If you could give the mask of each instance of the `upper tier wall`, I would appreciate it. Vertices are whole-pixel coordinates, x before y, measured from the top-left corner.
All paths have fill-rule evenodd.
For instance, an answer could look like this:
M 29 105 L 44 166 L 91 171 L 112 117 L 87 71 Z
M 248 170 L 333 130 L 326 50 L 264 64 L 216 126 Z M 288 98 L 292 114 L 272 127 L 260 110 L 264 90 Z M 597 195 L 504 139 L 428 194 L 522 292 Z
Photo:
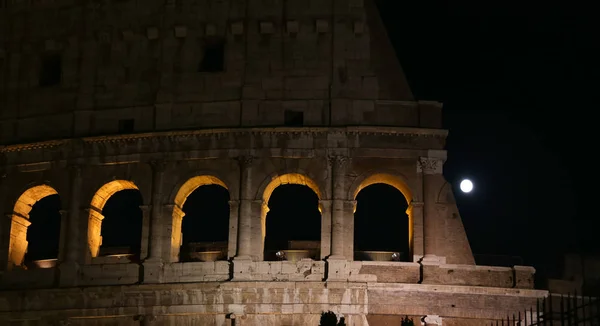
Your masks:
M 7 144 L 49 139 L 134 132 L 221 127 L 275 126 L 288 124 L 312 126 L 353 125 L 394 126 L 440 128 L 441 106 L 437 103 L 415 102 L 372 0 L 243 0 L 171 1 L 157 0 L 135 1 L 131 0 L 93 1 L 57 0 L 53 1 L 8 1 L 0 11 L 0 143 Z M 221 41 L 224 45 L 222 70 L 219 63 Z

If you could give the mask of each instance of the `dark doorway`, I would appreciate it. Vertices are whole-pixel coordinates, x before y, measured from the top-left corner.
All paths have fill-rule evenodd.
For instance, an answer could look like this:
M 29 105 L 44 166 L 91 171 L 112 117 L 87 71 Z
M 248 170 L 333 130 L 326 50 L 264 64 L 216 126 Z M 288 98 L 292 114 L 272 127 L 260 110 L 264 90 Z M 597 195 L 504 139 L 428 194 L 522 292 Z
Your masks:
M 291 184 L 278 186 L 273 192 L 268 202 L 269 210 L 266 219 L 265 256 L 265 260 L 276 260 L 281 258 L 275 254 L 283 250 L 309 250 L 310 258 L 319 259 L 319 254 L 321 234 L 321 215 L 319 211 L 319 199 L 316 193 L 307 186 Z
M 132 259 L 138 259 L 141 251 L 141 241 L 143 218 L 143 213 L 140 207 L 143 203 L 141 193 L 135 189 L 118 191 L 109 198 L 104 207 L 102 213 L 104 217 L 101 230 L 102 240 L 100 251 L 100 256 L 112 255 L 132 254 Z
M 372 257 L 383 257 L 384 253 L 371 253 L 380 251 L 394 253 L 400 253 L 400 257 L 394 257 L 394 260 L 401 260 L 406 261 L 411 260 L 409 256 L 409 222 L 407 212 L 408 204 L 402 193 L 394 187 L 384 184 L 374 184 L 363 189 L 357 196 L 357 209 L 354 215 L 355 219 L 354 226 L 354 247 L 356 260 L 380 260 Z M 391 253 L 389 259 L 392 260 Z
M 213 259 L 220 260 L 227 258 L 227 244 L 229 236 L 229 219 L 230 211 L 229 202 L 230 198 L 229 191 L 225 188 L 219 185 L 205 185 L 199 187 L 188 196 L 182 208 L 185 214 L 182 221 L 182 245 L 180 253 L 180 261 L 204 261 Z
M 31 223 L 27 230 L 28 249 L 25 258 L 26 263 L 29 262 L 39 260 L 54 259 L 58 258 L 60 241 L 61 215 L 60 211 L 61 207 L 60 196 L 58 194 L 45 197 L 34 204 L 29 214 L 29 220 Z

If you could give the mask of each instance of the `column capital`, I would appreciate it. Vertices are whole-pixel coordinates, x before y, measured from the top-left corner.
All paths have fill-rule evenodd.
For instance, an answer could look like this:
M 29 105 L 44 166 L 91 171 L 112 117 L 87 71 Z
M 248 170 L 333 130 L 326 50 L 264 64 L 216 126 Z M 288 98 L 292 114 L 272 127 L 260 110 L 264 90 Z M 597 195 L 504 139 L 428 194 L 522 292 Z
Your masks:
M 154 172 L 164 172 L 166 169 L 166 165 L 167 165 L 165 161 L 160 159 L 156 159 L 158 160 L 152 160 L 148 162 Z
M 243 169 L 249 168 L 253 163 L 255 157 L 249 154 L 247 155 L 241 155 L 236 158 L 236 159 L 240 165 Z
M 442 174 L 443 170 L 444 159 L 439 158 L 420 157 L 417 163 L 417 173 L 423 173 L 427 175 Z
M 139 205 L 139 208 L 144 212 L 150 211 L 152 209 L 152 205 Z
M 239 200 L 229 200 L 228 203 L 230 207 L 231 208 L 239 206 L 240 202 Z
M 333 167 L 339 168 L 341 167 L 345 167 L 350 161 L 351 160 L 349 156 L 343 155 L 329 154 L 327 158 L 328 164 Z

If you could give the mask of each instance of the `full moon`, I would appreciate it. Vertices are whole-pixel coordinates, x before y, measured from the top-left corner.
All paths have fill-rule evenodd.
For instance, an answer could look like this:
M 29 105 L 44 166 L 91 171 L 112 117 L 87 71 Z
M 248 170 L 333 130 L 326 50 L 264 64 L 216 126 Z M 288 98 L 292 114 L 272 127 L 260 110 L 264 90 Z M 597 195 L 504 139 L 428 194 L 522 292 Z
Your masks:
M 463 179 L 460 184 L 460 188 L 462 192 L 467 193 L 471 192 L 473 189 L 473 184 L 470 180 L 466 179 Z

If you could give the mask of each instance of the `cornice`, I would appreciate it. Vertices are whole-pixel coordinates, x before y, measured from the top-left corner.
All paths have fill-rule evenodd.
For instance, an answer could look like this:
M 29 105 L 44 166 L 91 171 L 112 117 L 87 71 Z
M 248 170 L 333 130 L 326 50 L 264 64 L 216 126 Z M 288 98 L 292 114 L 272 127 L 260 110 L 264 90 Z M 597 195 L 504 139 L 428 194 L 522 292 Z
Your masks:
M 223 137 L 229 135 L 245 135 L 290 134 L 294 135 L 323 134 L 369 135 L 387 135 L 392 136 L 427 137 L 443 138 L 447 137 L 448 131 L 444 129 L 431 129 L 421 128 L 399 127 L 361 126 L 352 126 L 348 127 L 277 127 L 255 128 L 227 128 L 195 130 L 155 132 L 131 134 L 98 136 L 56 140 L 31 143 L 0 146 L 0 153 L 18 152 L 42 149 L 55 148 L 76 140 L 80 140 L 87 144 L 133 142 L 135 141 L 153 139 L 158 140 L 162 139 L 179 140 L 187 138 L 204 137 Z

